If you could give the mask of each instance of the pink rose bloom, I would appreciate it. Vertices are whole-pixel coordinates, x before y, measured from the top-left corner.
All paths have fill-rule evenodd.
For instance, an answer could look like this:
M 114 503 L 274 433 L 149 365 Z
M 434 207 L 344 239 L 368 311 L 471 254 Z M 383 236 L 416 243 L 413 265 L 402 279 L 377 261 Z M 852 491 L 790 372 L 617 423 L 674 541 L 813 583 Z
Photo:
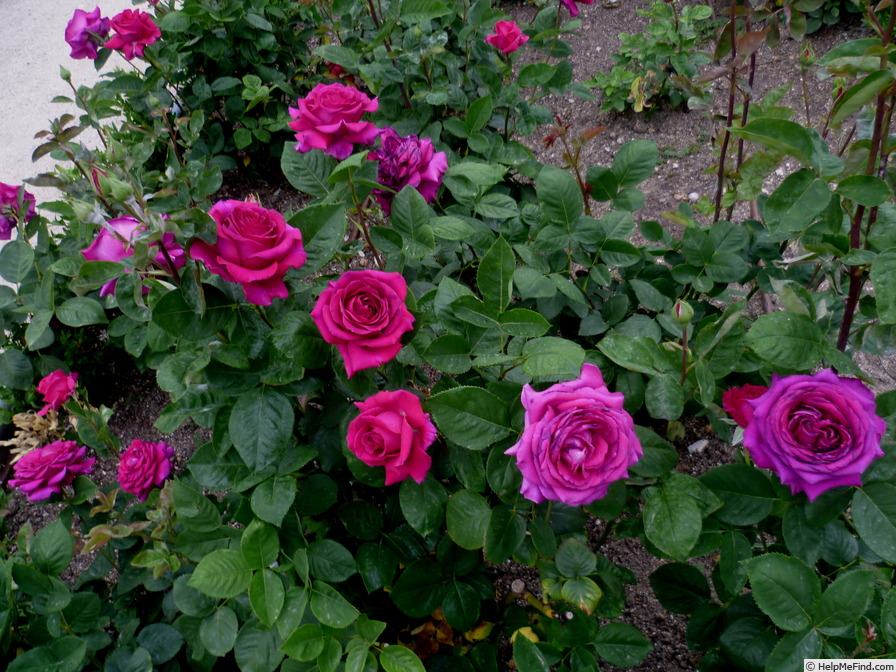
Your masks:
M 388 216 L 391 211 L 391 202 L 395 195 L 405 186 L 410 186 L 416 189 L 427 202 L 431 202 L 436 195 L 448 166 L 446 152 L 435 152 L 432 142 L 429 138 L 420 139 L 415 135 L 400 137 L 393 128 L 385 128 L 380 131 L 381 148 L 372 150 L 368 155 L 368 159 L 379 161 L 378 172 L 378 182 L 390 191 L 376 189 L 372 192 Z
M 93 11 L 88 13 L 84 10 L 76 9 L 65 30 L 65 40 L 71 47 L 71 59 L 86 59 L 96 60 L 98 53 L 97 48 L 103 44 L 110 31 L 110 20 L 101 16 L 100 10 L 97 6 Z
M 485 42 L 492 45 L 505 54 L 513 52 L 519 49 L 523 44 L 529 40 L 529 37 L 523 34 L 517 24 L 512 21 L 498 21 L 495 25 L 495 33 L 489 35 L 485 38 Z
M 428 414 L 424 413 L 419 398 L 408 390 L 380 391 L 363 402 L 355 402 L 362 413 L 349 423 L 347 438 L 348 448 L 367 466 L 385 466 L 385 486 L 410 478 L 422 484 L 431 465 L 432 459 L 426 451 L 436 438 L 437 432 L 430 420 Z
M 43 378 L 36 387 L 36 391 L 44 397 L 45 406 L 37 414 L 43 417 L 50 408 L 57 410 L 71 397 L 75 390 L 78 374 L 74 373 L 68 374 L 61 370 L 56 370 Z
M 330 282 L 317 301 L 311 315 L 326 342 L 336 345 L 344 360 L 348 378 L 360 370 L 376 367 L 393 359 L 401 348 L 400 340 L 403 334 L 413 328 L 414 319 L 404 302 L 407 295 L 406 281 L 399 273 L 370 270 L 345 272 L 338 280 Z
M 633 418 L 623 409 L 624 395 L 608 391 L 598 366 L 585 363 L 578 379 L 556 384 L 541 392 L 535 392 L 529 384 L 523 388 L 522 403 L 525 409 L 525 427 L 519 441 L 505 453 L 516 457 L 523 479 L 521 494 L 536 504 L 548 498 L 572 506 L 586 505 L 605 496 L 611 483 L 628 477 L 628 468 L 642 457 L 642 449 L 634 430 Z
M 9 484 L 22 490 L 32 502 L 45 500 L 55 493 L 60 493 L 63 486 L 71 485 L 78 475 L 90 473 L 96 458 L 86 458 L 86 446 L 79 447 L 75 441 L 56 441 L 46 446 L 35 449 L 25 455 L 13 466 L 14 477 L 9 480 Z
M 288 108 L 293 121 L 288 124 L 295 133 L 297 141 L 296 150 L 302 153 L 315 149 L 320 149 L 340 161 L 351 155 L 355 144 L 372 144 L 378 133 L 374 123 L 360 120 L 365 112 L 375 112 L 378 108 L 378 98 L 371 99 L 356 88 L 339 83 L 319 84 L 303 99 L 298 99 L 297 108 Z
M 595 0 L 560 0 L 562 5 L 566 7 L 569 11 L 571 17 L 576 17 L 579 13 L 579 9 L 576 4 L 592 5 Z
M 130 61 L 134 56 L 143 57 L 145 47 L 152 44 L 161 36 L 161 32 L 149 14 L 140 10 L 127 10 L 123 11 L 111 19 L 111 27 L 116 34 L 103 45 L 108 48 L 122 51 L 124 58 Z
M 20 187 L 0 182 L 0 240 L 10 240 L 13 227 L 17 226 L 19 211 L 19 192 L 23 191 L 23 204 L 26 210 L 24 217 L 26 223 L 32 219 L 36 213 L 35 205 L 37 200 L 34 195 Z
M 108 227 L 102 228 L 90 246 L 81 252 L 87 261 L 103 261 L 120 262 L 124 259 L 132 256 L 135 236 L 147 228 L 133 216 L 124 216 L 108 221 Z M 174 233 L 164 233 L 161 241 L 152 243 L 150 247 L 158 250 L 152 260 L 155 265 L 174 275 L 184 265 L 186 258 L 183 248 L 175 242 Z M 117 278 L 104 284 L 100 291 L 101 297 L 114 292 L 117 282 Z M 168 257 L 174 265 L 173 269 L 169 266 Z M 162 247 L 168 252 L 167 258 Z
M 217 241 L 213 245 L 201 240 L 194 241 L 189 251 L 191 257 L 203 261 L 208 269 L 228 281 L 241 284 L 250 303 L 263 306 L 270 305 L 274 298 L 286 298 L 289 294 L 283 279 L 289 268 L 300 268 L 306 259 L 300 230 L 289 226 L 279 212 L 261 207 L 258 203 L 233 200 L 217 202 L 208 213 L 217 222 Z
M 118 471 L 118 480 L 123 490 L 132 494 L 141 501 L 145 501 L 152 490 L 156 487 L 160 487 L 169 476 L 171 471 L 171 459 L 174 453 L 174 448 L 163 442 L 154 443 L 135 439 L 121 455 Z
M 768 387 L 745 384 L 743 386 L 727 390 L 723 393 L 722 400 L 722 407 L 735 421 L 739 426 L 745 428 L 753 418 L 754 410 L 750 400 L 756 399 L 760 397 L 768 391 Z
M 805 492 L 812 501 L 825 491 L 840 486 L 861 486 L 861 476 L 872 461 L 885 455 L 879 445 L 887 425 L 876 413 L 874 394 L 858 380 L 838 376 L 830 369 L 810 375 L 773 376 L 771 386 L 765 394 L 749 403 L 753 406 L 754 414 L 744 433 L 744 444 L 756 466 L 772 470 L 793 493 Z

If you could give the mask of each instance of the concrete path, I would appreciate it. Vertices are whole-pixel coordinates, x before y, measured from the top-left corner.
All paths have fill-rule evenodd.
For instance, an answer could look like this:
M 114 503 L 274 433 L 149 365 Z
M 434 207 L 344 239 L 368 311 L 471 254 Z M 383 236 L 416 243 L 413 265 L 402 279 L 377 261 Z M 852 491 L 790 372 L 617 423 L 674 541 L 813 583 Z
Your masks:
M 52 169 L 53 159 L 46 157 L 36 164 L 31 161 L 32 152 L 41 143 L 33 137 L 37 132 L 49 128 L 49 121 L 66 113 L 79 114 L 76 106 L 51 103 L 54 97 L 71 93 L 68 85 L 59 78 L 60 65 L 71 71 L 73 85 L 93 84 L 98 78 L 93 61 L 71 59 L 69 46 L 64 39 L 65 27 L 76 9 L 90 11 L 99 6 L 103 15 L 110 18 L 125 9 L 135 7 L 131 0 L 0 0 L 0 117 L 0 182 L 17 185 L 24 179 Z M 38 202 L 55 199 L 57 192 L 53 189 L 28 187 L 36 194 Z M 104 69 L 110 70 L 124 63 L 120 56 L 112 55 Z M 138 3 L 137 8 L 146 10 L 146 3 Z

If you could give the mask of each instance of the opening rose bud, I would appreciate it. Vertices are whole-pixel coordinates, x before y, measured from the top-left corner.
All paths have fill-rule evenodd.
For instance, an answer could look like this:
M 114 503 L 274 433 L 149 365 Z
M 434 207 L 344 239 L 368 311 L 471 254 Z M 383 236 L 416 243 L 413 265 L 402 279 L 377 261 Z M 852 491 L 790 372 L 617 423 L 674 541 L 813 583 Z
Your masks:
M 49 409 L 58 410 L 74 393 L 78 377 L 77 373 L 66 373 L 61 370 L 57 370 L 42 378 L 35 390 L 44 397 L 45 406 L 37 414 L 43 417 Z
M 722 407 L 740 427 L 745 428 L 753 418 L 754 410 L 751 401 L 760 397 L 768 391 L 767 387 L 747 384 L 740 387 L 727 390 L 723 393 L 722 400 Z
M 23 218 L 26 223 L 36 215 L 36 199 L 34 195 L 20 187 L 0 182 L 0 240 L 7 240 L 11 238 L 12 229 L 16 227 L 21 215 L 19 207 L 20 197 L 20 191 L 22 196 L 22 201 L 25 211 Z
M 483 40 L 505 54 L 513 52 L 517 50 L 530 39 L 529 37 L 523 34 L 517 24 L 513 21 L 498 21 L 495 25 L 495 33 L 489 35 Z

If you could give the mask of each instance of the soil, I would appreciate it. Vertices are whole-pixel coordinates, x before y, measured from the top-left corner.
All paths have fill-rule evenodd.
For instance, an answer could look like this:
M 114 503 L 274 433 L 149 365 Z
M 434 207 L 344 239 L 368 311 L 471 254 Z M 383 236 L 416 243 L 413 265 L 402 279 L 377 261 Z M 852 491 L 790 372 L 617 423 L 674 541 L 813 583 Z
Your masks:
M 718 80 L 714 86 L 714 107 L 711 112 L 661 108 L 644 114 L 600 112 L 601 100 L 584 101 L 572 95 L 541 100 L 565 122 L 573 124 L 569 132 L 575 137 L 598 125 L 607 129 L 586 145 L 582 153 L 582 166 L 610 165 L 614 153 L 625 142 L 637 138 L 653 141 L 659 146 L 661 161 L 654 176 L 642 184 L 646 206 L 634 214 L 637 220 L 655 219 L 674 229 L 675 225 L 662 217 L 664 212 L 677 209 L 681 201 L 714 196 L 713 140 L 721 130 L 728 82 Z M 639 583 L 628 587 L 628 604 L 621 620 L 639 628 L 653 644 L 653 650 L 643 662 L 629 670 L 637 672 L 690 672 L 696 669 L 701 655 L 688 649 L 685 640 L 686 617 L 667 613 L 654 598 L 648 584 L 648 575 L 664 562 L 647 553 L 637 540 L 625 539 L 610 541 L 599 549 L 608 559 L 632 569 Z M 177 449 L 176 471 L 182 471 L 199 442 L 208 439 L 196 436 L 197 428 L 187 424 L 172 435 L 163 436 L 152 426 L 167 403 L 167 395 L 156 387 L 153 374 L 130 371 L 121 375 L 121 387 L 112 393 L 113 429 L 126 447 L 133 438 L 166 441 Z M 636 12 L 648 5 L 638 0 L 625 0 L 616 8 L 603 8 L 599 0 L 593 5 L 579 5 L 583 27 L 567 40 L 573 47 L 572 62 L 575 82 L 590 79 L 597 70 L 610 71 L 619 33 L 644 31 L 648 21 Z M 784 84 L 794 84 L 782 103 L 798 110 L 794 120 L 804 122 L 806 117 L 797 58 L 803 45 L 785 37 L 774 51 L 765 47 L 758 51 L 754 98 Z M 711 430 L 697 422 L 689 423 L 687 437 L 676 445 L 682 457 L 677 468 L 693 476 L 731 460 L 733 447 L 717 439 Z M 218 198 L 243 198 L 254 193 L 262 204 L 285 212 L 298 210 L 306 200 L 288 185 L 251 182 L 237 176 L 229 176 Z M 17 492 L 12 501 L 6 523 L 12 534 L 27 521 L 37 530 L 56 516 L 54 508 L 29 505 Z M 870 34 L 867 28 L 856 22 L 822 30 L 806 38 L 819 57 L 837 44 Z M 531 569 L 506 563 L 494 569 L 497 592 L 507 595 L 517 578 L 535 592 L 540 586 Z M 813 122 L 823 118 L 830 101 L 830 81 L 820 81 L 810 74 L 806 82 L 809 95 L 809 113 Z M 891 359 L 867 357 L 860 362 L 882 390 L 896 387 L 896 367 Z M 546 149 L 544 141 L 549 129 L 543 129 L 527 140 L 542 162 L 564 167 L 560 143 Z M 530 5 L 510 4 L 503 9 L 520 22 L 529 23 L 537 11 Z M 114 465 L 109 461 L 98 464 L 97 472 L 103 482 L 115 480 Z M 714 0 L 717 17 L 727 12 L 727 4 Z M 780 179 L 796 165 L 785 166 L 776 177 Z M 706 560 L 696 559 L 691 562 L 705 570 Z M 596 520 L 593 525 L 596 539 L 602 522 Z M 612 666 L 602 665 L 601 670 L 616 670 Z

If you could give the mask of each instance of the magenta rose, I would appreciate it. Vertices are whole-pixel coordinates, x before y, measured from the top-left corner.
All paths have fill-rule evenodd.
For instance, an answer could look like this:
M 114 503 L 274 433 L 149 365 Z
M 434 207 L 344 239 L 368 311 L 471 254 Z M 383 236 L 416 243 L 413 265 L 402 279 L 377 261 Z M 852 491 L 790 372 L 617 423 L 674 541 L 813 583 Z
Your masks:
M 628 468 L 642 457 L 642 448 L 634 430 L 633 418 L 623 409 L 624 395 L 608 391 L 598 366 L 585 363 L 577 379 L 556 384 L 539 393 L 528 384 L 523 388 L 522 403 L 525 409 L 525 426 L 519 441 L 505 453 L 516 457 L 523 479 L 521 492 L 528 500 L 538 503 L 546 499 L 574 506 L 584 505 L 604 497 L 611 483 L 628 477 Z
M 874 394 L 858 380 L 837 376 L 832 370 L 824 370 L 812 375 L 774 376 L 768 392 L 750 402 L 755 412 L 744 433 L 744 444 L 756 466 L 772 470 L 793 493 L 805 492 L 811 501 L 827 490 L 840 486 L 861 486 L 861 476 L 872 461 L 884 455 L 879 443 L 887 425 L 876 413 Z
M 154 443 L 135 439 L 125 451 L 121 454 L 118 471 L 118 481 L 124 491 L 132 494 L 141 501 L 145 501 L 152 490 L 156 487 L 160 487 L 169 476 L 171 471 L 171 459 L 174 453 L 174 448 L 163 442 Z
M 385 466 L 385 486 L 410 478 L 422 484 L 433 461 L 426 451 L 436 438 L 437 433 L 427 414 L 423 412 L 420 399 L 408 390 L 380 391 L 363 402 L 355 402 L 361 414 L 350 422 L 347 435 L 348 448 L 367 466 Z
M 739 426 L 745 428 L 753 418 L 754 411 L 753 406 L 749 401 L 760 397 L 768 391 L 768 387 L 745 384 L 743 386 L 727 390 L 723 393 L 722 400 L 722 407 L 735 421 Z
M 303 99 L 298 99 L 296 108 L 288 108 L 293 121 L 288 124 L 295 133 L 297 141 L 296 150 L 302 153 L 318 148 L 334 158 L 341 160 L 351 155 L 355 144 L 367 145 L 373 143 L 378 133 L 374 123 L 360 120 L 365 112 L 375 112 L 378 108 L 378 98 L 371 99 L 356 88 L 339 83 L 319 84 Z
M 120 262 L 124 259 L 132 256 L 136 236 L 141 232 L 146 230 L 146 226 L 130 215 L 109 220 L 107 227 L 102 228 L 90 246 L 81 252 L 87 261 L 103 261 Z M 187 260 L 183 248 L 175 242 L 174 233 L 164 233 L 161 240 L 150 244 L 150 253 L 154 247 L 157 251 L 152 260 L 153 264 L 174 276 Z M 101 297 L 114 292 L 117 282 L 117 278 L 105 283 L 100 291 Z
M 373 150 L 368 155 L 369 160 L 379 160 L 378 171 L 378 182 L 389 190 L 374 189 L 373 193 L 386 213 L 390 215 L 392 198 L 404 187 L 409 185 L 415 189 L 430 203 L 435 197 L 448 166 L 446 152 L 435 152 L 432 142 L 429 138 L 420 139 L 414 135 L 401 138 L 393 128 L 385 128 L 380 131 L 381 147 Z
M 194 241 L 189 251 L 191 257 L 203 261 L 209 270 L 228 281 L 241 284 L 250 303 L 263 306 L 270 305 L 274 298 L 287 298 L 288 291 L 283 279 L 288 269 L 301 267 L 306 259 L 300 230 L 288 225 L 280 213 L 248 201 L 228 200 L 216 203 L 208 213 L 217 222 L 217 242 L 212 245 L 200 240 Z
M 37 414 L 43 417 L 50 408 L 57 410 L 71 397 L 75 390 L 78 374 L 74 373 L 68 374 L 61 370 L 57 370 L 45 376 L 38 384 L 36 390 L 39 394 L 43 395 L 45 406 Z
M 0 240 L 7 240 L 11 238 L 12 229 L 16 227 L 20 217 L 19 202 L 19 195 L 21 190 L 23 197 L 23 205 L 25 209 L 24 222 L 30 221 L 36 215 L 36 199 L 34 195 L 20 187 L 0 182 Z
M 485 38 L 485 42 L 492 45 L 500 51 L 505 54 L 513 52 L 519 49 L 523 44 L 529 40 L 529 37 L 523 34 L 517 24 L 513 21 L 498 21 L 495 25 L 495 33 L 489 35 Z
M 149 14 L 140 10 L 128 10 L 123 11 L 111 19 L 111 28 L 115 31 L 115 35 L 104 44 L 108 48 L 121 51 L 125 59 L 130 60 L 135 56 L 143 57 L 145 47 L 152 44 L 161 36 L 161 32 Z
M 71 59 L 88 59 L 95 60 L 98 55 L 98 47 L 103 45 L 110 31 L 110 20 L 101 16 L 100 10 L 98 6 L 91 12 L 79 9 L 75 9 L 74 13 L 65 30 L 65 40 L 71 47 Z
M 562 5 L 566 7 L 569 12 L 571 17 L 577 17 L 580 11 L 576 4 L 592 5 L 594 2 L 594 0 L 560 0 Z
M 413 328 L 414 319 L 404 302 L 407 295 L 407 285 L 400 273 L 364 270 L 345 272 L 338 280 L 330 282 L 317 301 L 311 315 L 326 342 L 336 345 L 344 360 L 348 377 L 360 370 L 376 367 L 393 359 L 401 347 L 400 341 L 403 334 Z
M 96 460 L 86 457 L 86 447 L 78 445 L 76 441 L 57 441 L 29 452 L 13 465 L 14 477 L 9 480 L 9 484 L 22 490 L 32 502 L 45 500 L 55 493 L 60 493 L 63 486 L 71 485 L 78 475 L 90 473 Z

